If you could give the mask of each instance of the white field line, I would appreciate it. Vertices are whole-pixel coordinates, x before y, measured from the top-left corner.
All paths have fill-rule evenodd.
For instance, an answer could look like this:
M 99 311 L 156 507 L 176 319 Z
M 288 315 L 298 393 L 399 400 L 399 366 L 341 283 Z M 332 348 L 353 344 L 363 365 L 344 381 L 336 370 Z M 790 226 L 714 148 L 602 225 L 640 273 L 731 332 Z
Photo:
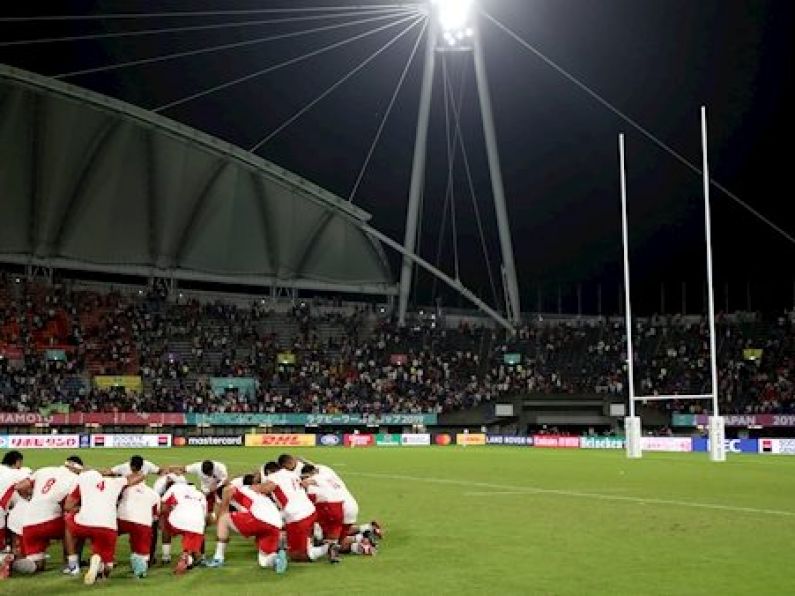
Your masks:
M 357 472 L 348 471 L 346 475 L 385 479 L 463 486 L 470 488 L 485 488 L 508 493 L 553 495 L 594 500 L 599 500 L 682 507 L 691 508 L 778 516 L 795 518 L 795 511 L 778 510 L 719 504 L 656 498 L 652 497 L 640 497 L 577 491 L 571 490 L 516 486 L 459 480 L 413 476 Z

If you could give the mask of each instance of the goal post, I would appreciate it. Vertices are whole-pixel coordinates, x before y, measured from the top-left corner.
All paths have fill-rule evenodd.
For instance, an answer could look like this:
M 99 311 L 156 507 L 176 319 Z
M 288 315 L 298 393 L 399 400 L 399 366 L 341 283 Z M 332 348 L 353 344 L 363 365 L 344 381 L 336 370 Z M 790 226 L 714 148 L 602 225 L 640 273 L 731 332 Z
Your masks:
M 640 417 L 636 415 L 636 401 L 688 400 L 711 400 L 711 412 L 708 425 L 709 447 L 710 461 L 721 462 L 726 460 L 725 441 L 725 420 L 719 415 L 716 342 L 712 254 L 710 201 L 709 197 L 710 185 L 708 166 L 706 108 L 701 106 L 701 125 L 705 222 L 707 274 L 707 289 L 709 337 L 711 391 L 707 394 L 636 396 L 634 389 L 634 360 L 628 232 L 626 170 L 624 134 L 619 134 L 620 183 L 622 214 L 622 230 L 625 313 L 626 353 L 628 389 L 629 415 L 624 419 L 626 454 L 629 459 L 642 458 L 642 425 Z

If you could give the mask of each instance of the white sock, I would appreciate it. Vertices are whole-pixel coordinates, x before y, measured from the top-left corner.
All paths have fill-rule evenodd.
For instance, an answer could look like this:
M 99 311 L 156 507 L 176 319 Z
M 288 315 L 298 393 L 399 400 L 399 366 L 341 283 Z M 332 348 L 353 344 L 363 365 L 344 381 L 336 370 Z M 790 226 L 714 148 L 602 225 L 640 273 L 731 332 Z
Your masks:
M 319 524 L 315 523 L 314 525 L 313 532 L 314 538 L 317 540 L 322 540 L 323 536 L 323 533 L 321 528 Z
M 79 564 L 79 560 L 78 555 L 74 554 L 76 555 L 68 555 L 67 557 L 67 561 L 68 567 L 73 568 L 78 566 Z
M 367 523 L 359 525 L 359 532 L 362 533 L 373 530 L 373 527 L 371 523 Z
M 351 544 L 350 551 L 353 554 L 361 555 L 363 550 L 362 546 L 358 541 Z
M 276 553 L 268 554 L 258 552 L 258 562 L 260 567 L 267 568 L 275 566 L 276 557 Z
M 162 556 L 168 558 L 170 558 L 171 554 L 171 545 L 169 544 L 163 544 L 162 547 Z
M 224 560 L 226 547 L 227 547 L 227 543 L 221 542 L 216 542 L 216 548 L 214 558 L 218 560 Z
M 328 543 L 323 545 L 316 547 L 309 547 L 308 551 L 309 560 L 314 561 L 326 555 L 329 547 Z

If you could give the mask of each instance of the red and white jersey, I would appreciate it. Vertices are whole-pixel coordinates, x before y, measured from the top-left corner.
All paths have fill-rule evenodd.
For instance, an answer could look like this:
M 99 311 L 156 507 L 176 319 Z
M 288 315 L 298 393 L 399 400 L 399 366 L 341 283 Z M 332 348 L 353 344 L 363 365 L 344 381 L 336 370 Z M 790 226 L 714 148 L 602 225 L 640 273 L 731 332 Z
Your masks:
M 348 492 L 336 481 L 329 477 L 318 474 L 311 477 L 315 484 L 310 484 L 306 489 L 308 494 L 313 501 L 319 503 L 343 503 L 346 499 Z
M 168 522 L 177 529 L 204 535 L 205 525 L 205 518 L 207 514 L 207 502 L 204 495 L 191 485 L 179 483 L 170 487 L 163 497 L 163 505 L 173 506 L 173 510 L 169 513 Z
M 76 486 L 70 495 L 80 501 L 80 509 L 75 516 L 75 522 L 82 526 L 117 530 L 117 504 L 121 493 L 128 485 L 128 478 L 116 477 L 103 477 L 98 471 L 92 470 L 79 474 Z
M 275 501 L 281 510 L 285 523 L 291 523 L 303 520 L 315 512 L 315 507 L 293 472 L 283 469 L 269 475 L 266 480 L 275 483 L 276 487 L 272 494 Z
M 142 483 L 129 487 L 123 491 L 117 509 L 117 516 L 119 520 L 150 526 L 158 514 L 160 506 L 160 497 L 153 489 Z
M 172 482 L 186 484 L 186 480 L 184 476 L 172 473 L 171 473 L 157 477 L 153 485 L 153 490 L 162 498 L 167 491 L 169 482 Z
M 236 497 L 238 497 L 240 493 L 237 491 L 233 491 L 231 499 L 230 504 L 234 506 L 236 510 L 241 511 L 248 511 L 248 509 L 242 502 L 238 501 Z M 236 488 L 240 488 L 244 486 L 244 477 L 237 477 L 232 479 L 229 483 L 229 485 Z
M 119 476 L 129 476 L 134 473 L 129 462 L 124 462 L 111 468 L 111 472 Z M 160 472 L 160 467 L 153 463 L 147 460 L 144 460 L 140 473 L 144 475 L 157 474 Z
M 0 465 L 0 515 L 9 510 L 9 505 L 15 493 L 15 486 L 20 482 L 30 477 L 29 470 L 21 468 L 17 469 L 2 465 Z
M 318 473 L 315 477 L 319 477 L 327 479 L 337 485 L 344 494 L 343 502 L 355 502 L 355 499 L 348 489 L 345 483 L 333 469 L 325 465 L 317 465 Z
M 54 520 L 62 516 L 62 503 L 74 488 L 79 477 L 64 466 L 41 468 L 34 473 L 31 478 L 34 484 L 31 498 L 26 511 L 24 526 L 34 525 Z
M 249 486 L 244 485 L 234 488 L 233 500 L 257 519 L 278 528 L 282 528 L 283 523 L 281 514 L 273 501 L 266 496 L 254 490 Z
M 207 493 L 218 488 L 228 479 L 228 472 L 226 466 L 222 463 L 217 461 L 213 461 L 213 472 L 209 475 L 204 474 L 202 470 L 202 462 L 198 462 L 188 465 L 185 469 L 186 473 L 197 475 L 200 481 L 200 487 L 202 492 Z

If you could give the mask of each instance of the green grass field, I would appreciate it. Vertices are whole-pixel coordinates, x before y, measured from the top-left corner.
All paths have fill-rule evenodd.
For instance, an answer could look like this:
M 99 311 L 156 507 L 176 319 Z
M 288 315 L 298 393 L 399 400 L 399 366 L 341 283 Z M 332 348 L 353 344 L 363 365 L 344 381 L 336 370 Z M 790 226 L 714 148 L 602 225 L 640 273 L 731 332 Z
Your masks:
M 126 537 L 120 538 L 115 576 L 108 582 L 85 588 L 81 579 L 60 576 L 60 546 L 51 550 L 53 558 L 44 575 L 14 578 L 0 584 L 0 594 L 130 593 L 239 595 L 273 591 L 280 594 L 423 593 L 489 594 L 504 593 L 549 594 L 782 594 L 795 592 L 795 581 L 786 569 L 795 534 L 795 458 L 732 455 L 726 464 L 710 464 L 705 454 L 648 454 L 640 461 L 627 461 L 621 451 L 551 450 L 504 447 L 351 449 L 327 448 L 296 450 L 297 454 L 334 466 L 360 501 L 362 520 L 378 517 L 388 533 L 376 558 L 348 557 L 337 567 L 324 562 L 292 565 L 284 577 L 257 568 L 253 544 L 236 537 L 229 548 L 225 569 L 197 569 L 178 579 L 167 569 L 156 567 L 144 581 L 130 577 Z M 242 473 L 279 454 L 277 450 L 245 448 L 187 448 L 141 452 L 145 457 L 164 465 L 212 457 L 226 462 L 234 473 Z M 79 453 L 90 466 L 103 466 L 124 460 L 133 453 L 126 450 L 84 450 Z M 64 451 L 27 451 L 26 464 L 34 468 L 63 461 Z M 213 528 L 209 530 L 208 553 L 214 546 Z

